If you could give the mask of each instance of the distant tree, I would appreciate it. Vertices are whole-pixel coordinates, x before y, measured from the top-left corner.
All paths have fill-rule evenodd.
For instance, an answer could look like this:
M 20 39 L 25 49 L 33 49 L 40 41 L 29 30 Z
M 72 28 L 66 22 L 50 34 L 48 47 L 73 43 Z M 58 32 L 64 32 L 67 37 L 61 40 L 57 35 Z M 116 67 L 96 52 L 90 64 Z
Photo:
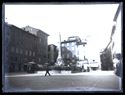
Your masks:
M 74 55 L 73 57 L 73 53 L 65 47 L 63 47 L 61 48 L 62 52 L 62 58 L 66 66 L 70 65 L 71 63 L 74 64 L 76 63 L 77 57 Z
M 58 51 L 57 46 L 52 44 L 53 45 L 48 45 L 48 62 L 52 65 L 54 65 L 56 62 L 58 55 Z

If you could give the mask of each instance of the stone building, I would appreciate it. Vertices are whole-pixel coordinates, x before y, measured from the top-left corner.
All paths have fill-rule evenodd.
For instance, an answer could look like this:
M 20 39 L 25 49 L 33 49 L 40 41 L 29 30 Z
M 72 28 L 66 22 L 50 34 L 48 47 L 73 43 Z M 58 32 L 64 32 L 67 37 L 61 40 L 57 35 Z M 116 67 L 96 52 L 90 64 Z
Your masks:
M 44 64 L 47 60 L 48 53 L 47 48 L 47 40 L 48 34 L 45 33 L 39 30 L 37 31 L 34 31 L 34 33 L 36 32 L 37 35 L 34 34 L 27 30 L 22 29 L 17 27 L 16 26 L 5 23 L 4 25 L 2 38 L 3 42 L 3 53 L 4 71 L 7 72 L 19 72 L 24 71 L 24 64 L 25 64 L 31 61 L 35 61 L 38 64 Z
M 27 27 L 23 27 L 22 29 L 38 37 L 37 46 L 38 46 L 37 49 L 37 56 L 36 56 L 38 61 L 36 62 L 39 64 L 43 64 L 48 61 L 48 37 L 49 35 L 41 30 L 34 28 L 30 26 L 25 26 Z

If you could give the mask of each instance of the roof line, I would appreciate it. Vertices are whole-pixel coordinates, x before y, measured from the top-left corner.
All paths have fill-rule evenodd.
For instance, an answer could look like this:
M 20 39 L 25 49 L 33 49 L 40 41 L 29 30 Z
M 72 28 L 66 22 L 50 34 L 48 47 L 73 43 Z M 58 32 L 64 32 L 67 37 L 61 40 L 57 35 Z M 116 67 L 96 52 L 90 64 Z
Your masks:
M 35 29 L 42 32 L 48 36 L 50 35 L 44 32 L 44 31 L 31 26 L 28 25 L 23 28 L 27 27 L 27 26 Z

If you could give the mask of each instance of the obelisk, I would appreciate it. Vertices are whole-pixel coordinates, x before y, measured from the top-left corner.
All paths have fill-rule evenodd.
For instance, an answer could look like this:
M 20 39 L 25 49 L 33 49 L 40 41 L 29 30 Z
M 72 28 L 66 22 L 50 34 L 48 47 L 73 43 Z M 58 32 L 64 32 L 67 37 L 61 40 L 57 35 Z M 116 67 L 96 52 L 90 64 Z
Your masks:
M 61 36 L 59 32 L 59 47 L 58 45 L 59 49 L 58 53 L 57 64 L 59 65 L 63 64 L 63 62 L 61 54 Z

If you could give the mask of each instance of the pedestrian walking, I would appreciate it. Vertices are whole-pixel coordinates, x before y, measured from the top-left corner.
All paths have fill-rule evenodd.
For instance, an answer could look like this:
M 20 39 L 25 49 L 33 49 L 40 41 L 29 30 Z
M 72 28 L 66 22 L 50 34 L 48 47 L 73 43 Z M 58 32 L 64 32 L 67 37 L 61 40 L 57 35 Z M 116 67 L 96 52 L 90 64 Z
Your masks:
M 47 63 L 45 67 L 46 71 L 45 76 L 48 74 L 50 76 L 51 76 L 49 72 L 49 65 Z

